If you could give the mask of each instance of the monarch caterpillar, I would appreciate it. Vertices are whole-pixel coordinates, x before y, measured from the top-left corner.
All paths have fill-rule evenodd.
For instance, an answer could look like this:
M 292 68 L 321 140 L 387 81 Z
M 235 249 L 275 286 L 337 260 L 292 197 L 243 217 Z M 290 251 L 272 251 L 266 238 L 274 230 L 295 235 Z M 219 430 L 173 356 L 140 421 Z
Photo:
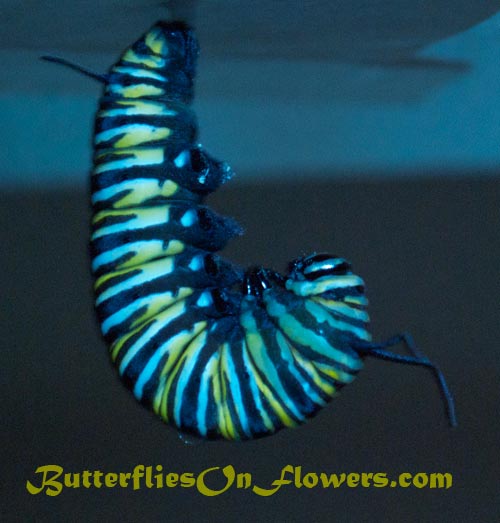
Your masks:
M 323 408 L 339 389 L 353 381 L 367 356 L 424 367 L 433 370 L 445 401 L 450 424 L 457 425 L 453 401 L 441 371 L 416 348 L 409 335 L 400 335 L 379 344 L 371 343 L 363 280 L 351 270 L 350 264 L 342 258 L 327 254 L 314 254 L 291 261 L 286 275 L 259 266 L 244 270 L 215 254 L 233 237 L 242 233 L 238 223 L 203 206 L 203 198 L 232 177 L 231 167 L 209 155 L 197 141 L 197 121 L 190 107 L 198 48 L 193 30 L 181 22 L 158 22 L 125 52 L 107 74 L 99 75 L 57 57 L 43 57 L 75 69 L 105 84 L 95 122 L 94 159 L 91 188 L 93 213 L 91 242 L 92 270 L 95 277 L 96 309 L 102 333 L 121 378 L 139 400 L 180 431 L 209 439 L 249 439 L 269 435 L 281 429 L 300 424 Z M 411 354 L 407 357 L 386 350 L 399 342 L 405 342 Z

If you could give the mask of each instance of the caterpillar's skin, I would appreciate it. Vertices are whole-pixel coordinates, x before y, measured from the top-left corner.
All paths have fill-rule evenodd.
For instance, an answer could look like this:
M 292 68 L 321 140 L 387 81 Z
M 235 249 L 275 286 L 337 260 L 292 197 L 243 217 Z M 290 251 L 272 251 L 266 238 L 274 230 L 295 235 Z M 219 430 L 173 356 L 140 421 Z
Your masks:
M 93 216 L 91 246 L 97 312 L 103 334 L 120 375 L 135 397 L 180 431 L 204 438 L 247 439 L 273 434 L 282 428 L 298 425 L 317 412 L 362 369 L 364 354 L 377 355 L 377 346 L 370 344 L 364 285 L 345 260 L 331 255 L 312 255 L 292 262 L 285 277 L 269 269 L 255 268 L 244 271 L 214 254 L 242 230 L 233 220 L 218 215 L 203 205 L 203 198 L 232 176 L 229 166 L 210 157 L 197 142 L 197 122 L 190 108 L 198 47 L 192 30 L 181 22 L 159 23 L 128 49 L 106 75 L 93 75 L 106 84 L 95 122 L 95 147 L 92 187 Z M 381 352 L 377 356 L 435 368 L 420 355 L 413 359 Z

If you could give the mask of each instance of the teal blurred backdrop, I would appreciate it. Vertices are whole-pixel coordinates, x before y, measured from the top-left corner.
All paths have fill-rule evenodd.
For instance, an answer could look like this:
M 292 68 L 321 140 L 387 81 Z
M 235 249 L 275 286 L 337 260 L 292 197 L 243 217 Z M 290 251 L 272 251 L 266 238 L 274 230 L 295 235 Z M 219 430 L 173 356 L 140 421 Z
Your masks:
M 463 2 L 433 1 L 357 0 L 350 3 L 317 1 L 267 2 L 260 0 L 250 6 L 243 2 L 203 1 L 192 4 L 188 14 L 197 27 L 202 47 L 196 100 L 201 126 L 201 141 L 216 154 L 228 160 L 239 175 L 238 180 L 249 182 L 281 177 L 288 180 L 313 175 L 329 179 L 352 175 L 367 177 L 448 174 L 470 175 L 495 172 L 500 164 L 498 133 L 500 101 L 499 3 L 495 1 Z M 93 2 L 51 3 L 23 2 L 3 2 L 5 14 L 1 21 L 0 56 L 3 72 L 0 82 L 2 121 L 0 129 L 0 185 L 84 186 L 90 161 L 89 134 L 100 86 L 74 72 L 37 60 L 41 54 L 54 52 L 99 71 L 104 71 L 124 47 L 166 11 L 161 5 L 145 2 L 111 2 L 105 6 Z

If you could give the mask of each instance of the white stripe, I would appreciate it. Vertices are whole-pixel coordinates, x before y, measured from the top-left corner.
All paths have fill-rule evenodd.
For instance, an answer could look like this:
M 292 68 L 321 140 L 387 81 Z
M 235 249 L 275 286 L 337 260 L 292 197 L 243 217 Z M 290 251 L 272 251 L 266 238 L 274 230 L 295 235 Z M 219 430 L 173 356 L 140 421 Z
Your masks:
M 104 320 L 101 325 L 101 329 L 104 335 L 113 327 L 120 324 L 136 312 L 143 307 L 148 306 L 157 299 L 166 298 L 170 297 L 173 300 L 165 302 L 165 308 L 186 296 L 181 296 L 175 299 L 173 292 L 166 292 L 164 293 L 157 293 L 148 295 L 135 300 L 125 307 L 122 308 Z
M 127 279 L 107 289 L 99 295 L 96 300 L 96 306 L 108 299 L 124 291 L 129 290 L 134 287 L 155 279 L 165 276 L 173 272 L 174 266 L 173 259 L 170 257 L 164 259 L 146 264 L 142 266 L 141 273 Z M 135 271 L 132 268 L 130 272 Z
M 161 240 L 150 240 L 148 241 L 140 241 L 126 244 L 104 252 L 95 257 L 92 263 L 92 270 L 95 271 L 102 266 L 113 262 L 125 255 L 129 253 L 136 255 L 139 250 L 155 246 L 159 247 L 163 249 L 165 243 Z
M 209 381 L 209 377 L 212 369 L 219 357 L 219 353 L 215 352 L 209 360 L 201 377 L 200 387 L 198 397 L 197 422 L 198 430 L 202 436 L 206 436 L 207 432 L 206 423 L 206 415 L 208 403 L 209 389 L 208 391 Z
M 231 375 L 228 378 L 228 382 L 233 396 L 233 400 L 235 404 L 235 409 L 239 417 L 239 420 L 246 435 L 250 437 L 251 433 L 248 421 L 247 413 L 246 413 L 242 397 L 238 373 L 236 371 L 232 357 L 230 353 L 231 351 L 229 343 L 224 344 L 227 348 L 223 351 L 226 358 L 228 368 Z
M 290 290 L 299 296 L 307 296 L 320 294 L 340 288 L 345 288 L 365 285 L 363 281 L 358 275 L 350 274 L 352 275 L 342 275 L 336 276 L 328 275 L 313 281 L 300 281 L 289 279 L 286 282 L 286 289 Z
M 181 331 L 181 332 L 173 336 L 155 350 L 154 354 L 149 358 L 148 362 L 142 370 L 134 387 L 134 394 L 138 401 L 142 399 L 144 387 L 158 367 L 160 362 L 164 356 L 170 349 L 172 345 L 175 345 L 178 339 L 186 336 L 186 331 Z M 194 332 L 192 337 L 186 341 L 185 346 L 187 346 L 198 333 Z
M 130 219 L 126 221 L 111 225 L 102 227 L 96 230 L 91 237 L 91 241 L 109 234 L 123 232 L 132 229 L 141 229 L 168 223 L 170 216 L 169 217 L 170 206 L 155 206 L 157 207 L 138 209 L 135 215 L 134 208 L 130 208 L 125 211 L 118 211 L 114 214 L 105 212 L 109 217 L 130 215 Z M 99 214 L 94 217 L 98 218 Z
M 113 68 L 113 72 L 123 73 L 139 78 L 148 78 L 155 79 L 160 81 L 167 82 L 167 78 L 157 73 L 139 68 L 127 67 L 122 67 L 118 66 Z
M 326 403 L 300 374 L 296 367 L 294 358 L 287 342 L 282 333 L 278 330 L 276 330 L 276 339 L 281 350 L 281 356 L 288 364 L 288 370 L 304 390 L 305 394 L 314 402 L 322 406 L 326 405 Z M 309 376 L 310 374 L 306 371 Z
M 364 310 L 355 308 L 343 302 L 334 303 L 334 300 L 329 300 L 324 298 L 318 297 L 313 297 L 312 300 L 322 306 L 336 314 L 349 317 L 360 321 L 367 322 L 369 321 L 369 317 L 368 313 Z
M 306 310 L 313 316 L 318 323 L 322 323 L 326 321 L 333 329 L 350 332 L 359 338 L 370 342 L 371 337 L 368 332 L 364 329 L 334 318 L 325 308 L 310 300 L 306 300 L 305 305 Z
M 163 163 L 164 158 L 162 150 L 159 150 L 157 154 L 155 154 L 153 158 L 152 155 L 143 156 L 142 158 L 136 156 L 122 160 L 118 160 L 104 163 L 94 167 L 93 174 L 100 174 L 107 171 L 111 170 L 120 169 L 126 169 L 134 166 L 153 165 L 157 165 Z
M 248 350 L 252 353 L 254 362 L 257 367 L 269 380 L 272 386 L 275 390 L 278 396 L 278 401 L 284 404 L 292 413 L 296 417 L 301 421 L 304 417 L 296 408 L 293 401 L 285 390 L 282 383 L 281 378 L 278 373 L 274 364 L 267 354 L 267 347 L 264 340 L 259 331 L 255 317 L 251 310 L 247 310 L 240 315 L 240 322 L 247 335 L 257 336 L 260 346 L 250 349 L 250 343 L 247 342 Z
M 345 259 L 335 258 L 330 258 L 330 259 L 319 262 L 314 263 L 306 267 L 303 272 L 306 274 L 312 273 L 318 271 L 331 270 L 345 262 Z
M 292 341 L 308 347 L 314 352 L 323 355 L 352 370 L 357 370 L 362 369 L 363 365 L 360 359 L 332 346 L 326 339 L 312 330 L 307 328 L 291 314 L 287 312 L 287 308 L 264 293 L 264 299 L 267 311 L 272 317 L 276 319 L 280 327 Z
M 129 124 L 117 127 L 104 131 L 100 133 L 95 136 L 95 143 L 98 144 L 102 142 L 107 141 L 119 135 L 126 134 L 136 133 L 140 133 L 144 132 L 150 134 L 154 134 L 158 128 L 159 129 L 163 130 L 165 128 L 159 128 L 158 127 L 146 124 Z
M 119 366 L 119 372 L 121 376 L 124 372 L 132 359 L 145 345 L 152 337 L 169 324 L 176 318 L 185 312 L 185 303 L 178 303 L 165 311 L 154 320 L 153 320 L 152 324 L 127 351 Z
M 98 111 L 100 112 L 96 115 L 99 118 L 132 115 L 144 115 L 167 116 L 175 116 L 178 114 L 175 110 L 166 108 L 160 104 L 155 104 L 158 106 L 153 108 L 153 104 L 147 104 L 151 107 L 137 107 L 133 106 L 121 108 L 117 108 Z M 141 104 L 145 104 L 145 102 L 141 102 Z
M 269 431 L 269 428 L 265 422 L 264 416 L 265 418 L 266 416 L 270 424 L 274 429 L 274 425 L 268 415 L 266 410 L 265 410 L 260 397 L 260 391 L 253 375 L 255 371 L 251 366 L 248 355 L 247 350 L 246 342 L 244 341 L 242 349 L 242 354 L 244 365 L 249 377 L 248 380 L 250 388 L 252 392 L 252 398 L 255 403 L 256 409 L 260 415 L 262 419 L 264 425 Z
M 192 377 L 193 370 L 203 349 L 206 348 L 207 333 L 205 329 L 196 336 L 185 350 L 185 351 L 189 353 L 185 360 L 179 375 L 175 394 L 174 411 L 174 417 L 179 427 L 181 423 L 180 413 L 183 402 L 183 395 L 189 381 Z
M 100 190 L 94 193 L 91 200 L 92 204 L 96 204 L 98 202 L 108 200 L 112 198 L 117 194 L 124 191 L 129 190 L 133 190 L 139 184 L 151 183 L 155 189 L 158 185 L 158 180 L 153 180 L 143 179 L 137 178 L 139 179 L 130 180 L 119 183 Z

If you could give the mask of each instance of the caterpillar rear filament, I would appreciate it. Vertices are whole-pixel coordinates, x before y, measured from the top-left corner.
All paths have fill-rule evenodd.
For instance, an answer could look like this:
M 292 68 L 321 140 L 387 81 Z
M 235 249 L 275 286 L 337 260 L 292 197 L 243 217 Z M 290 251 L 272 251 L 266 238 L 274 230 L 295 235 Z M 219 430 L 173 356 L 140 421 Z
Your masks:
M 204 438 L 238 440 L 270 435 L 283 428 L 299 425 L 323 408 L 340 389 L 355 379 L 366 355 L 432 369 L 441 388 L 451 426 L 456 424 L 453 401 L 440 370 L 418 351 L 408 336 L 398 336 L 381 344 L 371 343 L 363 282 L 344 258 L 326 254 L 315 254 L 292 261 L 285 276 L 261 266 L 244 270 L 215 254 L 242 230 L 236 222 L 215 213 L 203 204 L 204 198 L 233 176 L 230 167 L 209 155 L 197 141 L 197 122 L 191 108 L 198 45 L 192 30 L 184 22 L 159 22 L 127 50 L 107 74 L 99 75 L 55 57 L 46 58 L 69 66 L 105 84 L 95 122 L 92 198 L 93 213 L 91 242 L 92 270 L 95 277 L 96 309 L 101 329 L 121 378 L 138 400 L 180 431 Z M 412 354 L 404 356 L 388 351 L 388 347 L 404 341 Z

